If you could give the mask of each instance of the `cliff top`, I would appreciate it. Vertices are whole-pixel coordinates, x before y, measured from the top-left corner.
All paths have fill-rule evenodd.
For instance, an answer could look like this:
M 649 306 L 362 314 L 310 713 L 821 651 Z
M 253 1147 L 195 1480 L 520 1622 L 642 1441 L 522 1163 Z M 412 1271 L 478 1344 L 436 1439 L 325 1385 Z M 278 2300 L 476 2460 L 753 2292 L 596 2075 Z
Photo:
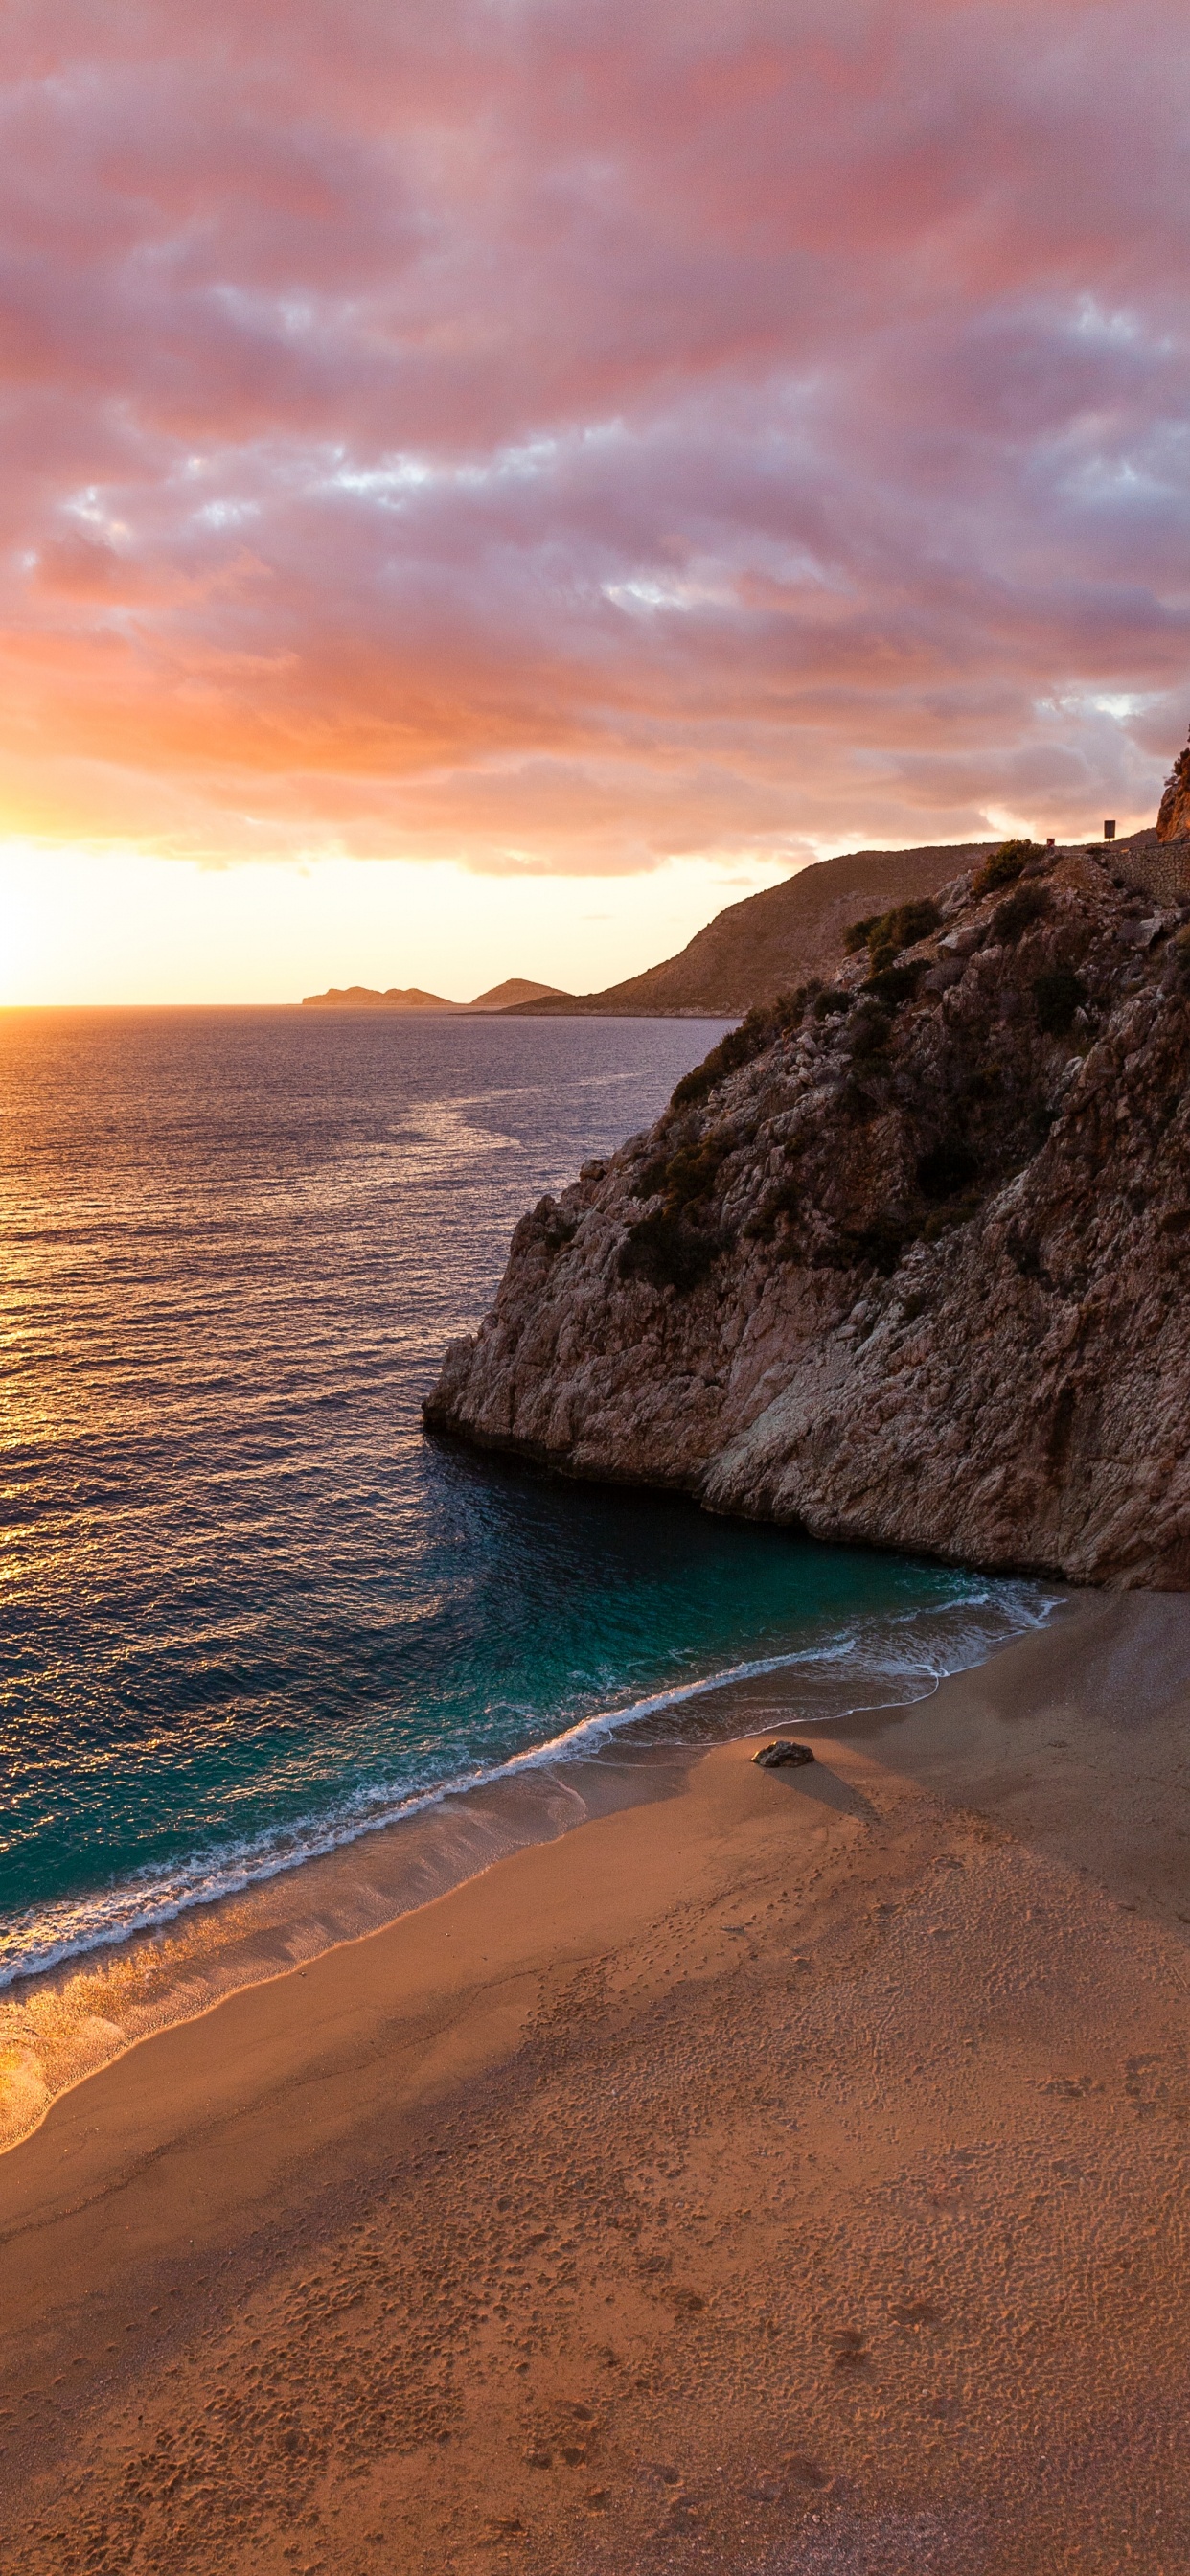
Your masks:
M 936 893 L 998 844 L 982 842 L 898 850 L 863 850 L 809 865 L 782 883 L 726 908 L 675 957 L 599 993 L 525 1005 L 525 1015 L 694 1016 L 737 1017 L 816 975 L 828 975 L 840 959 L 846 925 L 858 915 Z M 1157 847 L 1157 833 L 1146 830 L 1114 844 L 1116 866 Z

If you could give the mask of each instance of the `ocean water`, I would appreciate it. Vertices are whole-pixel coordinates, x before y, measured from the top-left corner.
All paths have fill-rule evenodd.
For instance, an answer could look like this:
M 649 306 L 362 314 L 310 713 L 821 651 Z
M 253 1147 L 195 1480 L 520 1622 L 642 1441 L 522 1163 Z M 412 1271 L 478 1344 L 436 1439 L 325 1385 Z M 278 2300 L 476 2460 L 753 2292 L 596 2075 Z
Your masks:
M 3 1465 L 0 1643 L 0 1978 L 15 2009 L 37 1973 L 91 1960 L 285 1874 L 300 1904 L 301 1865 L 517 1764 L 552 1765 L 562 1740 L 593 1744 L 643 1717 L 679 1732 L 723 1675 L 786 1664 L 802 1672 L 809 1709 L 911 1697 L 1046 1611 L 1041 1592 L 889 1557 L 810 1546 L 785 1533 L 716 1521 L 680 1500 L 571 1485 L 426 1440 L 418 1412 L 446 1342 L 486 1310 L 519 1212 L 656 1115 L 677 1079 L 721 1033 L 720 1023 L 406 1019 L 293 1011 L 15 1012 L 0 1017 Z

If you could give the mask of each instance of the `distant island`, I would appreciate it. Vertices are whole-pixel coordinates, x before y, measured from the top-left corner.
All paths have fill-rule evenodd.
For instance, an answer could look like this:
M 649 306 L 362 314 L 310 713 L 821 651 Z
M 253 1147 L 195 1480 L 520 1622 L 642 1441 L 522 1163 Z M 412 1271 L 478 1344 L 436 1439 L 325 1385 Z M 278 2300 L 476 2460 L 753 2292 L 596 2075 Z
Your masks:
M 573 998 L 554 986 L 514 976 L 483 992 L 469 1003 L 460 1003 L 415 987 L 380 990 L 356 985 L 346 988 L 330 988 L 324 993 L 303 997 L 303 1007 L 381 1010 L 411 1013 L 498 1013 L 548 1000 L 566 1002 Z

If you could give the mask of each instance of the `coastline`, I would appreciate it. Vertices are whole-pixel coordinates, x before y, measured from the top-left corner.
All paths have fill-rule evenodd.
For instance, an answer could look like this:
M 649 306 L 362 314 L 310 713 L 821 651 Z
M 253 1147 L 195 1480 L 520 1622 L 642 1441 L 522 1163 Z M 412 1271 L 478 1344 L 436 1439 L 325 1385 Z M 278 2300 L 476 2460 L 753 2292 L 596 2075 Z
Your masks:
M 57 2102 L 35 2135 L 0 2160 L 0 2214 L 9 2316 L 0 2399 L 9 2563 L 30 2570 L 531 2568 L 613 2572 L 666 2559 L 724 2570 L 945 2567 L 948 2573 L 1182 2567 L 1190 2494 L 1180 2433 L 1190 2337 L 1184 2195 L 1190 2091 L 1190 1881 L 1181 1816 L 1190 1767 L 1190 1604 L 1178 1596 L 1094 1595 L 916 1703 L 815 1731 L 812 1769 L 759 1773 L 746 1736 L 675 1760 L 665 1790 L 513 1854 L 414 1912 L 146 2040 Z
M 775 1725 L 796 1691 L 800 1720 L 833 1725 L 866 1708 L 927 1697 L 943 1676 L 983 1660 L 1010 1636 L 1043 1624 L 1070 1598 L 1065 1587 L 973 1579 L 976 1588 L 953 1599 L 857 1615 L 750 1661 L 665 1683 L 640 1699 L 580 1713 L 552 1736 L 472 1771 L 381 1802 L 373 1815 L 311 1817 L 279 1852 L 198 1855 L 197 1890 L 180 1864 L 177 1893 L 159 1881 L 120 1890 L 118 1925 L 105 1895 L 99 1921 L 57 1922 L 49 1940 L 44 1916 L 35 1935 L 51 1955 L 18 1971 L 0 1940 L 0 2155 L 35 2131 L 56 2099 L 156 2031 L 196 2018 L 225 1997 L 383 1927 L 530 1844 L 547 1841 L 619 1806 L 667 1794 L 675 1763 L 738 1730 L 741 1708 L 763 1725 L 771 1700 Z

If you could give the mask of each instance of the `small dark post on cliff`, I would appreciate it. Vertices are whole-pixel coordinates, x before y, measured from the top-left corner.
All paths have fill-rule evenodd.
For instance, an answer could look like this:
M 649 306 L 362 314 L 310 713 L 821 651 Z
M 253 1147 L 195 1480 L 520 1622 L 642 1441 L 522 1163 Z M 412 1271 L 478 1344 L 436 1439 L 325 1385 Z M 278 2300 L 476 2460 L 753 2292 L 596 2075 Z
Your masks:
M 1114 819 L 1110 820 L 1105 819 L 1103 826 L 1103 836 L 1106 843 L 1114 841 L 1116 830 L 1116 823 Z

